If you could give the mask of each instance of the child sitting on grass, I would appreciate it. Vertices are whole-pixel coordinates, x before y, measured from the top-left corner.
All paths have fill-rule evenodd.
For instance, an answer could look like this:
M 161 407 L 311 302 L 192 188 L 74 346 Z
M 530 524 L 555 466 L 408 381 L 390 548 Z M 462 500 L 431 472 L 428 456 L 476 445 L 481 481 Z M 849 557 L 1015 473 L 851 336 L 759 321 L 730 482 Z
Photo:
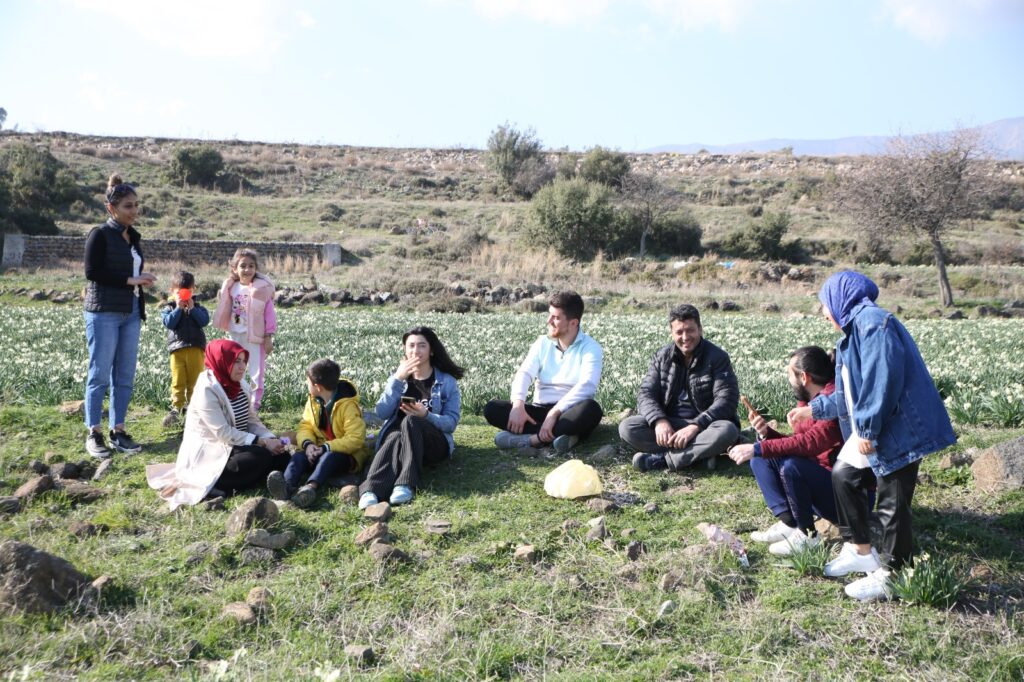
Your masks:
M 311 364 L 307 371 L 306 385 L 310 394 L 295 438 L 300 447 L 293 455 L 284 473 L 276 471 L 269 474 L 267 481 L 268 490 L 276 500 L 290 500 L 299 508 L 307 508 L 315 502 L 318 488 L 336 475 L 359 472 L 368 455 L 365 445 L 366 430 L 356 388 L 352 382 L 341 378 L 339 365 L 328 359 L 321 359 Z M 310 468 L 314 469 L 306 484 L 299 487 L 302 478 Z
M 210 317 L 206 308 L 195 302 L 192 293 L 195 282 L 193 273 L 181 271 L 174 276 L 171 287 L 172 298 L 161 310 L 163 324 L 167 330 L 167 345 L 170 356 L 171 378 L 171 407 L 163 422 L 164 427 L 169 427 L 178 423 L 191 398 L 196 381 L 205 368 L 204 352 L 206 345 L 206 338 L 203 328 L 209 323 Z

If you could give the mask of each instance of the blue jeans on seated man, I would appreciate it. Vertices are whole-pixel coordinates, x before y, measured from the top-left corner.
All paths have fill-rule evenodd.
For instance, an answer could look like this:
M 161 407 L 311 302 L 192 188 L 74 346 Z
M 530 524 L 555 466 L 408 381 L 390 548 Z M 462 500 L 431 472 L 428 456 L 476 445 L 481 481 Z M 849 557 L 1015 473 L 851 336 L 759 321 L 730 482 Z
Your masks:
M 838 517 L 832 487 L 831 472 L 812 459 L 800 457 L 765 458 L 757 457 L 750 460 L 751 469 L 770 511 L 777 517 L 784 512 L 790 512 L 800 529 L 813 528 L 814 513 L 836 525 Z
M 320 456 L 316 461 L 315 465 L 311 465 L 304 451 L 299 450 L 293 454 L 284 472 L 284 477 L 289 488 L 296 489 L 300 486 L 303 476 L 312 468 L 313 472 L 307 481 L 315 483 L 320 487 L 326 486 L 328 481 L 340 472 L 347 472 L 351 465 L 352 457 L 345 453 L 332 451 Z
M 137 360 L 141 323 L 139 311 L 130 313 L 108 312 L 84 312 L 85 328 L 89 360 L 85 394 L 85 425 L 89 428 L 100 425 L 104 398 L 110 390 L 109 423 L 111 427 L 124 424 L 129 403 L 132 396 Z

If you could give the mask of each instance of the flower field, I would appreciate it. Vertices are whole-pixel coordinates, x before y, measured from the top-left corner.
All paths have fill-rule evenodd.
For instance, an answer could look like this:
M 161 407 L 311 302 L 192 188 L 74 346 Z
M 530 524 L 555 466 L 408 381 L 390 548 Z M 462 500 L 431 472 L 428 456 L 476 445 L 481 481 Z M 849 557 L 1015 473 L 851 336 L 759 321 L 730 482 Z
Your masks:
M 304 367 L 319 357 L 332 357 L 359 387 L 364 404 L 372 404 L 399 360 L 401 332 L 418 323 L 436 329 L 454 359 L 468 370 L 462 385 L 465 412 L 478 414 L 488 399 L 507 396 L 511 377 L 532 341 L 543 331 L 544 316 L 517 314 L 427 314 L 369 310 L 279 310 L 280 330 L 269 361 L 267 393 L 263 403 L 273 409 L 299 408 L 304 398 Z M 1024 337 L 1019 320 L 952 321 L 942 320 L 910 320 L 906 325 L 917 341 L 955 422 L 1013 427 L 1024 425 Z M 5 403 L 50 404 L 81 398 L 87 363 L 83 320 L 78 308 L 56 307 L 11 307 L 0 309 L 0 345 L 3 367 L 0 371 L 0 401 Z M 815 318 L 797 319 L 755 315 L 705 315 L 705 335 L 730 353 L 744 394 L 772 417 L 782 417 L 793 402 L 783 371 L 791 349 L 811 343 L 831 348 L 838 336 L 824 321 Z M 661 314 L 587 314 L 582 326 L 604 346 L 606 362 L 598 399 L 609 413 L 635 405 L 636 390 L 654 351 L 668 340 L 666 317 Z M 168 400 L 169 372 L 164 330 L 153 306 L 141 342 L 135 400 L 163 407 Z

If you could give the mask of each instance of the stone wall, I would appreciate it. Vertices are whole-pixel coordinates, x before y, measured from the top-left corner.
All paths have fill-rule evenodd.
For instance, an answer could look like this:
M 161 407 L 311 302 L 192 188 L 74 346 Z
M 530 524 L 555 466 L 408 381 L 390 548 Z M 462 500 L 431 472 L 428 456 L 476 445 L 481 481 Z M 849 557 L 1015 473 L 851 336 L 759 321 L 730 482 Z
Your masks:
M 186 265 L 197 265 L 207 263 L 222 264 L 227 262 L 238 247 L 245 246 L 255 249 L 262 258 L 283 258 L 288 257 L 312 263 L 318 261 L 328 268 L 337 265 L 348 259 L 349 254 L 337 244 L 302 242 L 265 242 L 209 240 L 143 239 L 143 249 L 148 263 L 164 261 L 180 262 Z M 85 241 L 85 236 L 34 236 L 15 234 L 6 234 L 3 241 L 3 267 L 38 267 L 70 260 L 82 261 Z

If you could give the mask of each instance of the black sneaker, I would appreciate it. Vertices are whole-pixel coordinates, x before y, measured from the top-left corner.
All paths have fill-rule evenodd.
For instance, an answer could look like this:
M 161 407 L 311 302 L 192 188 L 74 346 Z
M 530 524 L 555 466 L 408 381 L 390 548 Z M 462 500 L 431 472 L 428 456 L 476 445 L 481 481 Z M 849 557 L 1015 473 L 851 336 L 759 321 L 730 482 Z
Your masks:
M 317 493 L 316 488 L 307 484 L 298 489 L 298 491 L 291 497 L 291 501 L 297 508 L 304 509 L 309 507 L 316 501 Z
M 104 440 L 101 432 L 91 430 L 85 441 L 85 448 L 88 454 L 94 458 L 99 459 L 108 459 L 112 456 L 112 452 L 107 446 Z
M 667 464 L 666 457 L 662 454 L 637 452 L 632 459 L 633 468 L 639 471 L 648 471 L 667 468 Z
M 268 491 L 272 499 L 282 501 L 290 500 L 291 492 L 282 472 L 278 471 L 273 471 L 267 476 L 266 484 Z
M 129 454 L 135 454 L 141 451 L 142 447 L 132 439 L 130 435 L 123 431 L 117 431 L 111 430 L 109 434 L 111 444 L 115 450 Z

